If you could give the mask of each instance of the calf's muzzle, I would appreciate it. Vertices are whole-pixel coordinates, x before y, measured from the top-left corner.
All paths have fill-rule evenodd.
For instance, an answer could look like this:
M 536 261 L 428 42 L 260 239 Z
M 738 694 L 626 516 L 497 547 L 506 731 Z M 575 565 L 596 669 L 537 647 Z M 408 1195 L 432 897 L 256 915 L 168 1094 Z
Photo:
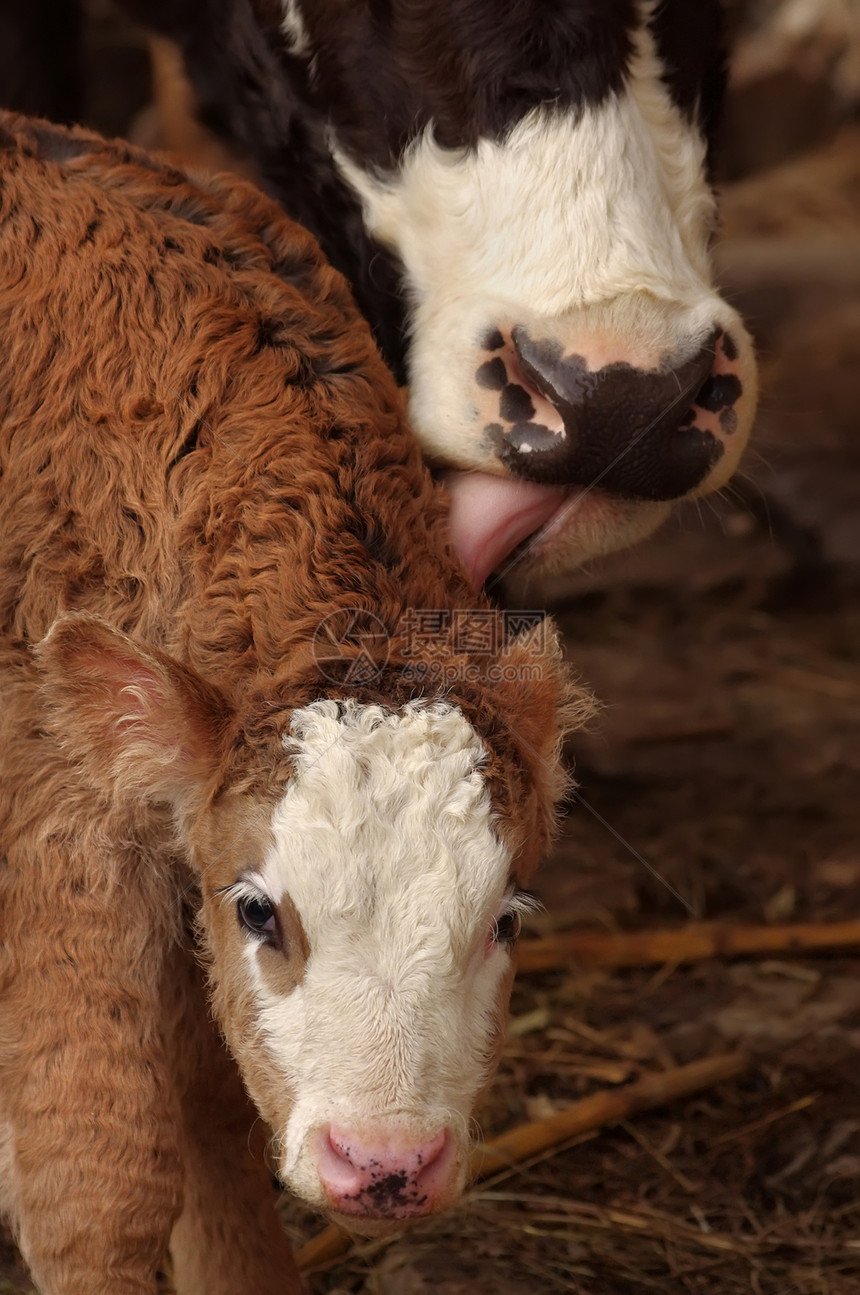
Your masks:
M 317 1131 L 315 1152 L 318 1172 L 328 1203 L 339 1213 L 371 1219 L 402 1219 L 430 1214 L 448 1199 L 455 1166 L 456 1141 L 450 1130 L 442 1128 L 434 1136 L 413 1142 L 402 1132 L 388 1132 L 383 1128 L 352 1129 L 330 1125 Z

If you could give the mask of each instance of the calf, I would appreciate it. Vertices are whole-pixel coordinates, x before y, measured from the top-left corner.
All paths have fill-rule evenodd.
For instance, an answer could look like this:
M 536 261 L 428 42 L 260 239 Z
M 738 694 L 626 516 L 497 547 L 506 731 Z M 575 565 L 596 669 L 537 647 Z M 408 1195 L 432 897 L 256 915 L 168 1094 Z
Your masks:
M 530 536 L 529 562 L 538 569 L 562 569 L 645 536 L 667 515 L 673 502 L 719 489 L 735 470 L 748 436 L 757 394 L 750 341 L 737 314 L 715 289 L 708 252 L 716 217 L 706 158 L 724 83 L 720 0 L 578 0 L 552 5 L 531 0 L 245 0 L 123 0 L 126 8 L 180 43 L 206 121 L 254 165 L 271 193 L 318 236 L 326 253 L 347 276 L 394 372 L 410 385 L 410 418 L 432 463 L 451 471 L 454 538 L 478 582 Z
M 274 1218 L 270 1167 L 306 1201 L 366 1230 L 442 1209 L 466 1181 L 470 1119 L 498 1048 L 526 882 L 546 842 L 563 779 L 557 757 L 562 727 L 586 709 L 539 627 L 493 644 L 497 621 L 446 546 L 444 504 L 403 421 L 399 395 L 344 284 L 309 237 L 248 185 L 191 182 L 180 172 L 92 136 L 0 115 L 0 643 L 0 1145 L 3 1201 L 40 1289 L 53 1295 L 151 1295 L 169 1242 L 179 1292 L 269 1295 L 300 1289 L 295 1263 Z M 217 1027 L 209 1019 L 203 981 L 209 981 Z

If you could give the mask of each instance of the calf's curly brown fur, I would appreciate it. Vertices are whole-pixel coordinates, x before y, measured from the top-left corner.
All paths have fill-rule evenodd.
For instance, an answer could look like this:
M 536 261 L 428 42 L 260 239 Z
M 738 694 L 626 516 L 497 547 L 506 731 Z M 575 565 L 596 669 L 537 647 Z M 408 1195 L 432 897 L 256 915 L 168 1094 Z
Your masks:
M 193 931 L 203 903 L 204 944 L 218 916 L 212 896 L 266 829 L 264 813 L 291 774 L 282 739 L 293 710 L 326 695 L 399 706 L 428 689 L 404 668 L 417 650 L 402 627 L 410 608 L 469 609 L 477 600 L 446 543 L 444 499 L 427 475 L 402 415 L 399 395 L 345 287 L 312 240 L 250 186 L 216 179 L 202 183 L 124 146 L 0 114 L 0 909 L 0 1191 L 38 1285 L 52 1295 L 151 1295 L 171 1234 L 179 1290 L 217 1295 L 297 1291 L 301 1280 L 276 1222 L 262 1129 L 208 1011 Z M 487 683 L 489 656 L 449 651 L 448 663 L 478 665 L 477 674 L 446 689 L 488 747 L 485 772 L 522 881 L 545 843 L 560 785 L 556 752 L 562 727 L 583 700 L 570 690 L 554 646 L 514 640 L 503 651 L 507 666 L 539 663 L 539 680 Z M 369 679 L 350 688 L 348 670 L 367 643 L 344 641 L 321 677 L 313 637 L 327 616 L 376 616 L 389 637 Z M 241 1051 L 252 1046 L 239 992 L 213 955 L 219 1020 L 264 1118 L 273 1076 Z M 178 734 L 172 747 L 152 738 L 158 724 Z

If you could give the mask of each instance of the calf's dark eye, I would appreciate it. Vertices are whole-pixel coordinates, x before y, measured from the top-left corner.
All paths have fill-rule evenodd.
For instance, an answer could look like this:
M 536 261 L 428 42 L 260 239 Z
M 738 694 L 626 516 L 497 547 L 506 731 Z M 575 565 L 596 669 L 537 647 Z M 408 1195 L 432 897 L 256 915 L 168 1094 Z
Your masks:
M 517 939 L 520 933 L 522 924 L 520 914 L 514 911 L 510 911 L 501 914 L 495 924 L 493 934 L 494 941 L 499 944 L 513 944 Z
M 239 919 L 243 927 L 252 933 L 262 937 L 272 944 L 277 943 L 278 939 L 277 923 L 273 905 L 263 896 L 244 896 L 239 899 L 237 907 Z

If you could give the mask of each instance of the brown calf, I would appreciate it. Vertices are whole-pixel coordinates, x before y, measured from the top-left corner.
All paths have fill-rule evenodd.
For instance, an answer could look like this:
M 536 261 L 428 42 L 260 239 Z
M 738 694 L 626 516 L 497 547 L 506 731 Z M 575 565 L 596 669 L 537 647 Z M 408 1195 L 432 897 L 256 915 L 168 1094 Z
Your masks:
M 89 136 L 3 114 L 0 124 L 0 1166 L 3 1201 L 40 1289 L 53 1295 L 151 1295 L 168 1244 L 182 1293 L 280 1295 L 301 1285 L 272 1206 L 271 1169 L 309 1202 L 368 1229 L 444 1207 L 466 1180 L 469 1116 L 493 1068 L 526 881 L 546 841 L 562 779 L 556 755 L 562 727 L 586 709 L 540 629 L 492 643 L 498 623 L 446 546 L 444 504 L 403 421 L 397 391 L 345 289 L 312 240 L 248 185 L 214 180 L 201 185 L 143 155 Z M 209 977 L 217 1024 L 210 1022 L 203 980 Z

